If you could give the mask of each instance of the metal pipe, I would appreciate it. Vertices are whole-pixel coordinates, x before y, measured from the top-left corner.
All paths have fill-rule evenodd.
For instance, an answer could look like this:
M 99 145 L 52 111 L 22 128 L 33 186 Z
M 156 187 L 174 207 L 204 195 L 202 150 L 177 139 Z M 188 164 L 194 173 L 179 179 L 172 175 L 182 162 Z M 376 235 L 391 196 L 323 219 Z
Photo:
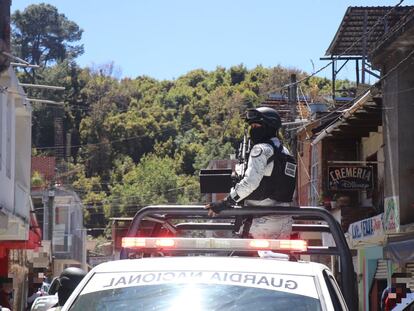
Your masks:
M 19 83 L 20 86 L 26 87 L 46 89 L 63 90 L 65 90 L 65 87 L 58 86 L 42 85 L 35 84 Z
M 360 83 L 359 78 L 359 60 L 356 60 L 356 68 L 355 66 L 356 70 L 356 84 L 358 87 Z
M 333 59 L 338 60 L 359 60 L 363 57 L 359 56 L 334 56 L 330 57 L 321 57 L 318 59 L 323 60 L 335 60 Z
M 384 163 L 384 161 L 327 161 L 327 163 L 338 164 L 373 164 Z
M 293 224 L 292 227 L 292 231 L 301 232 L 330 232 L 329 226 L 325 225 L 306 224 Z
M 311 255 L 340 255 L 340 253 L 337 247 L 324 247 L 312 246 L 308 246 L 308 248 L 306 252 L 304 252 L 304 254 Z
M 368 13 L 365 9 L 364 13 L 363 28 L 363 33 L 362 52 L 362 84 L 365 84 L 365 74 L 366 68 L 365 70 L 366 63 L 366 59 L 367 39 L 367 23 Z
M 50 100 L 39 99 L 27 98 L 28 101 L 36 103 L 41 103 L 57 105 L 64 105 L 64 102 L 58 102 Z
M 10 58 L 18 61 L 27 65 L 33 65 L 28 62 L 22 59 L 7 52 L 3 51 L 1 53 L 6 56 Z
M 21 67 L 36 68 L 40 68 L 40 66 L 39 65 L 35 65 L 22 63 L 11 62 L 10 65 L 17 67 Z
M 233 230 L 235 229 L 235 225 L 230 223 L 182 223 L 175 225 L 175 227 L 180 230 Z
M 335 100 L 336 94 L 335 96 L 336 90 L 335 82 L 336 80 L 336 61 L 334 58 L 332 61 L 332 98 L 335 104 Z

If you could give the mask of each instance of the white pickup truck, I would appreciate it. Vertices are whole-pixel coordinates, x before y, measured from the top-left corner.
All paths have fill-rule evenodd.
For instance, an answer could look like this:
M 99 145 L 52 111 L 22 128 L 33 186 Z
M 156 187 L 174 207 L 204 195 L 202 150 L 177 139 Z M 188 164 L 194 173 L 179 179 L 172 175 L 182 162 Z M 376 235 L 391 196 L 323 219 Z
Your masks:
M 301 310 L 305 311 L 334 310 L 348 310 L 340 290 L 330 270 L 324 265 L 307 262 L 293 262 L 285 260 L 267 258 L 231 257 L 198 257 L 179 257 L 147 258 L 109 262 L 100 265 L 91 270 L 66 303 L 62 310 L 75 310 L 79 311 L 90 310 L 178 310 L 204 311 L 219 310 L 249 311 L 270 310 Z
M 121 256 L 122 260 L 104 263 L 91 270 L 74 291 L 61 310 L 189 310 L 193 311 L 216 310 L 254 311 L 265 310 L 356 310 L 357 300 L 351 254 L 339 225 L 327 211 L 319 208 L 284 207 L 232 209 L 221 213 L 220 217 L 227 219 L 225 223 L 217 223 L 207 219 L 207 211 L 201 206 L 151 206 L 140 210 L 134 218 L 127 236 L 122 239 L 123 249 Z M 248 230 L 241 230 L 242 234 L 238 238 L 180 237 L 179 230 L 231 230 L 240 228 L 237 219 L 233 222 L 231 217 L 261 217 L 265 215 L 293 215 L 298 222 L 295 226 L 301 230 L 331 232 L 336 244 L 336 247 L 308 246 L 307 241 L 296 239 L 257 239 L 247 238 Z M 336 255 L 340 257 L 342 291 L 338 285 L 331 271 L 323 264 L 300 261 L 301 254 Z M 153 221 L 157 224 L 151 234 L 143 237 L 139 229 L 144 220 Z M 317 220 L 315 225 L 303 224 L 302 219 Z M 190 222 L 180 223 L 175 219 L 189 218 Z M 320 220 L 327 222 L 322 226 Z M 161 227 L 168 230 L 159 231 Z

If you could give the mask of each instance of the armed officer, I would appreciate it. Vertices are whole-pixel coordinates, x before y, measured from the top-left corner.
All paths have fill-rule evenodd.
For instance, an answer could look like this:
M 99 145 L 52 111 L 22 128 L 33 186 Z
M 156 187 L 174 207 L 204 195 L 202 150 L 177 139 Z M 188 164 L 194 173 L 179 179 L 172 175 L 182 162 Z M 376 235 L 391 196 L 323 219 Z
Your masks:
M 55 294 L 57 291 L 58 297 L 58 302 L 56 305 L 49 309 L 49 311 L 59 311 L 69 298 L 70 296 L 77 286 L 82 280 L 86 274 L 84 270 L 77 267 L 69 267 L 64 269 L 60 275 L 58 279 L 57 286 L 48 291 L 51 294 Z
M 287 148 L 283 146 L 279 133 L 281 126 L 281 120 L 279 115 L 274 109 L 267 107 L 258 107 L 260 108 L 250 109 L 246 112 L 246 121 L 249 126 L 249 136 L 253 146 L 250 152 L 246 170 L 243 177 L 231 190 L 228 196 L 223 200 L 215 202 L 209 203 L 206 207 L 210 216 L 215 216 L 223 210 L 230 208 L 237 204 L 244 206 L 288 206 L 291 204 L 296 182 L 296 166 L 295 161 Z M 269 237 L 276 238 L 288 237 L 290 233 L 292 220 L 291 217 L 275 216 L 256 219 L 253 223 L 250 232 L 256 238 L 265 238 Z

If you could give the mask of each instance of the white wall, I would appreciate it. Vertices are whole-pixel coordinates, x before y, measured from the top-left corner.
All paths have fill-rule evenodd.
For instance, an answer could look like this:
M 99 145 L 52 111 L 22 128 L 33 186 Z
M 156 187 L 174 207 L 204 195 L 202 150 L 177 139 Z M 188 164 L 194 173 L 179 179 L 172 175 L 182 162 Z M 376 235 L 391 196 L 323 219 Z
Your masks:
M 13 212 L 14 208 L 14 169 L 12 169 L 15 165 L 11 165 L 14 160 L 14 143 L 15 139 L 14 132 L 14 123 L 15 119 L 13 115 L 14 110 L 13 107 L 13 98 L 8 89 L 3 91 L 0 95 L 1 116 L 2 116 L 0 133 L 2 137 L 1 142 L 1 154 L 0 185 L 0 202 L 3 211 Z M 0 85 L 3 87 L 9 87 L 11 83 L 9 72 L 4 72 L 0 79 Z M 7 160 L 10 156 L 10 177 L 8 171 L 9 169 Z M 7 143 L 10 137 L 10 145 Z
M 25 240 L 28 238 L 30 207 L 30 185 L 31 153 L 31 108 L 25 98 L 24 91 L 19 85 L 13 69 L 11 68 L 0 76 L 0 84 L 1 88 L 0 97 L 0 159 L 1 163 L 0 168 L 0 204 L 2 208 L 0 211 L 0 240 Z

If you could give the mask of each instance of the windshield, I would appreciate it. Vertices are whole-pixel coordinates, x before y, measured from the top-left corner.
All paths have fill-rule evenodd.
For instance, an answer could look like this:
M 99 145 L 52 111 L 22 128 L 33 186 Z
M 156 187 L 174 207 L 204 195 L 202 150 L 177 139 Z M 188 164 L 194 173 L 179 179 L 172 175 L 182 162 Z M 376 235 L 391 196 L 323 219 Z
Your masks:
M 115 276 L 111 273 L 94 276 L 69 310 L 164 310 L 168 311 L 181 310 L 201 311 L 220 310 L 254 311 L 265 310 L 322 310 L 316 291 L 313 277 L 269 274 L 214 272 L 181 272 L 175 272 L 155 272 L 119 274 Z

